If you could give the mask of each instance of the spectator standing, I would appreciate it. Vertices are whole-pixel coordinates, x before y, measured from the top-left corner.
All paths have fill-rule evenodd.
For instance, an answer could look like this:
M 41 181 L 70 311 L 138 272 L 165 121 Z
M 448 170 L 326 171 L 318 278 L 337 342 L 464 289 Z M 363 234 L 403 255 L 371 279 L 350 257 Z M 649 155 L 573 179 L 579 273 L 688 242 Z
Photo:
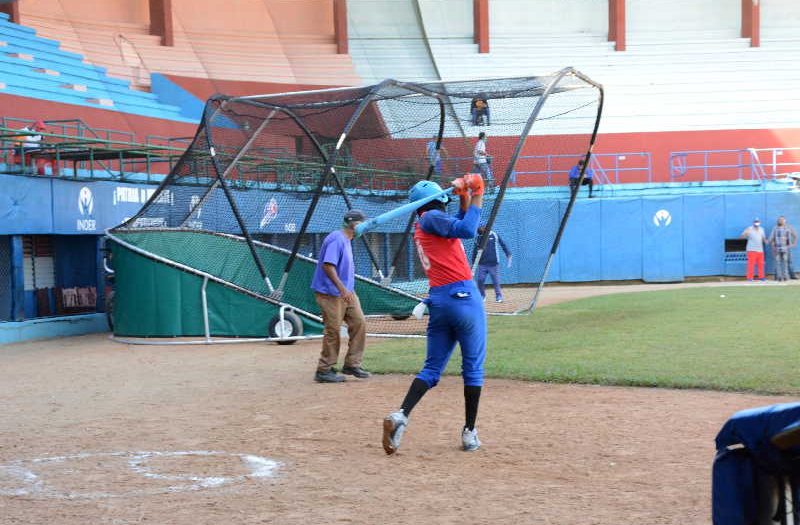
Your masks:
M 475 145 L 473 152 L 473 157 L 474 169 L 480 173 L 487 186 L 490 187 L 493 185 L 493 178 L 490 165 L 491 163 L 491 158 L 487 155 L 486 144 L 487 140 L 485 132 L 480 132 L 478 136 L 478 140 Z
M 508 247 L 499 234 L 492 230 L 487 231 L 486 224 L 481 224 L 478 229 L 479 236 L 477 242 L 479 246 L 483 241 L 484 236 L 487 236 L 485 247 L 478 264 L 478 270 L 475 278 L 482 298 L 485 300 L 485 283 L 487 276 L 491 278 L 493 284 L 495 295 L 495 302 L 502 303 L 504 299 L 500 283 L 499 274 L 500 248 L 505 253 L 507 260 L 507 267 L 511 268 L 512 260 L 512 254 Z
M 798 242 L 798 236 L 796 231 L 792 225 L 783 217 L 784 219 L 786 228 L 789 230 L 790 240 L 790 245 L 789 250 L 787 253 L 787 266 L 788 274 L 790 279 L 798 279 L 793 266 L 793 251 L 796 247 Z
M 781 282 L 788 280 L 788 254 L 791 244 L 791 235 L 789 229 L 785 226 L 785 217 L 779 217 L 775 226 L 771 232 L 768 241 L 773 250 L 775 262 L 775 275 L 776 281 Z
M 342 228 L 327 235 L 321 246 L 317 264 L 312 280 L 311 287 L 315 293 L 315 298 L 321 310 L 324 324 L 321 354 L 318 363 L 314 381 L 325 383 L 336 383 L 345 381 L 344 376 L 338 375 L 335 368 L 340 353 L 340 328 L 343 322 L 347 325 L 349 340 L 342 373 L 365 379 L 371 375 L 361 367 L 366 339 L 366 322 L 358 296 L 354 293 L 355 279 L 355 270 L 351 242 L 355 235 L 355 227 L 366 219 L 364 213 L 356 209 L 351 209 L 344 215 Z
M 747 268 L 746 272 L 748 281 L 753 281 L 756 266 L 758 269 L 758 277 L 762 282 L 765 281 L 764 264 L 764 247 L 767 242 L 765 231 L 761 226 L 760 219 L 756 217 L 751 226 L 748 227 L 741 233 L 740 238 L 747 239 L 746 247 L 747 259 Z
M 577 164 L 570 169 L 569 174 L 569 184 L 572 192 L 577 192 L 579 188 L 580 174 L 584 163 L 584 159 L 580 159 Z M 589 189 L 589 198 L 593 198 L 593 170 L 587 166 L 585 170 L 582 185 L 588 185 Z
M 447 157 L 447 152 L 443 145 L 437 149 L 438 135 L 434 135 L 431 140 L 426 144 L 426 155 L 430 166 L 433 166 L 433 173 L 441 177 L 443 170 L 443 158 Z

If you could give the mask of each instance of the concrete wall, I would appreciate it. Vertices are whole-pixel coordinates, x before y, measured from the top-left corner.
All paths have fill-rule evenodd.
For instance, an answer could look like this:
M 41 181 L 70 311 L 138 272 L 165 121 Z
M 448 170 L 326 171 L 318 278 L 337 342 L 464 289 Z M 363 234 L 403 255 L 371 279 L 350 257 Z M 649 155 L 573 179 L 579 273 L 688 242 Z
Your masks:
M 380 39 L 412 38 L 419 39 L 423 37 L 412 0 L 348 0 L 348 16 L 349 34 L 351 39 L 375 38 Z
M 462 0 L 419 0 L 420 11 L 428 38 L 441 38 L 472 39 L 474 30 L 472 2 L 466 2 Z
M 491 0 L 490 5 L 489 21 L 491 38 L 516 37 L 528 37 L 536 35 L 582 33 L 596 35 L 606 35 L 608 24 L 608 0 L 540 0 L 536 1 L 522 0 Z
M 740 36 L 741 20 L 741 0 L 627 0 L 626 5 L 626 20 L 631 39 L 665 38 L 665 35 L 687 32 L 696 32 L 705 34 L 707 40 L 714 37 L 735 38 Z
M 797 39 L 800 25 L 800 4 L 795 0 L 770 0 L 760 3 L 761 31 L 761 39 L 780 38 L 786 38 Z

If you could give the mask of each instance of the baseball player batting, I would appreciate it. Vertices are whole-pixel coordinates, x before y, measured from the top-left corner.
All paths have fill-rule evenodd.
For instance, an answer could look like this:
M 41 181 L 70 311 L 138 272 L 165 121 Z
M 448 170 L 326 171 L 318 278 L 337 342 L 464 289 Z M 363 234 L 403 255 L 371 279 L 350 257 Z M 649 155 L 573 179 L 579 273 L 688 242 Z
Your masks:
M 485 311 L 481 296 L 474 281 L 461 239 L 474 238 L 478 227 L 484 191 L 484 181 L 479 174 L 469 174 L 453 181 L 454 193 L 460 197 L 460 209 L 456 216 L 447 215 L 446 208 L 449 197 L 444 194 L 417 209 L 418 219 L 415 227 L 414 238 L 420 260 L 429 280 L 429 296 L 426 300 L 429 312 L 426 358 L 422 369 L 412 382 L 399 410 L 389 414 L 383 421 L 383 448 L 387 454 L 394 454 L 399 447 L 412 410 L 429 389 L 437 385 L 457 342 L 461 347 L 466 419 L 461 434 L 463 451 L 475 451 L 481 446 L 475 425 L 483 382 L 487 332 Z M 408 199 L 415 201 L 442 191 L 438 184 L 430 181 L 420 181 L 411 188 Z

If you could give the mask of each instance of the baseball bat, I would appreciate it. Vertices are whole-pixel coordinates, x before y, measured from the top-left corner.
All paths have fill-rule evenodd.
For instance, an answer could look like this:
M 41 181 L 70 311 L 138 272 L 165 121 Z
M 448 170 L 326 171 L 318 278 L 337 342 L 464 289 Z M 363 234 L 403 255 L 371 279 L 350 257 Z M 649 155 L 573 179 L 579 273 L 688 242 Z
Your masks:
M 411 213 L 426 204 L 444 195 L 448 195 L 454 191 L 453 186 L 442 191 L 419 200 L 413 201 L 388 211 L 376 217 L 367 220 L 357 225 L 355 229 L 356 238 L 367 232 L 395 219 Z

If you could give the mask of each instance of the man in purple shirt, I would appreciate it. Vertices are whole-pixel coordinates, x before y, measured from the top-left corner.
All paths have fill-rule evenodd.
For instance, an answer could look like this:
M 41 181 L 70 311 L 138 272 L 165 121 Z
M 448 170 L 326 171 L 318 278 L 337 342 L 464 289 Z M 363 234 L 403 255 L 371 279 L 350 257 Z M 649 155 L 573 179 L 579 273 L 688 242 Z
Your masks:
M 355 272 L 351 242 L 355 235 L 355 227 L 366 219 L 364 213 L 353 208 L 344 215 L 342 228 L 327 235 L 322 244 L 311 285 L 322 314 L 324 326 L 321 352 L 314 381 L 325 383 L 336 383 L 345 381 L 344 376 L 338 375 L 335 366 L 338 361 L 340 346 L 340 328 L 343 322 L 348 326 L 349 343 L 342 372 L 361 379 L 366 379 L 371 375 L 361 367 L 366 335 L 366 321 L 358 298 L 354 291 L 355 279 Z

